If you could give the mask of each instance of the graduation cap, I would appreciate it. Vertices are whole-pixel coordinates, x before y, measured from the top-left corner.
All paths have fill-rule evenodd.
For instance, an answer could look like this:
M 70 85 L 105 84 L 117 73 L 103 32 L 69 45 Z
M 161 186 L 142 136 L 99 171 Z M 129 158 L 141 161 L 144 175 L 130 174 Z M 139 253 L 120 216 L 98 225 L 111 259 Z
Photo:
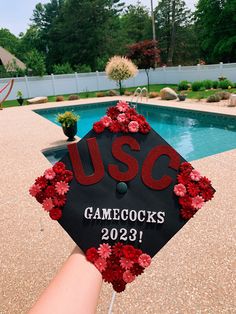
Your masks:
M 124 101 L 120 101 L 116 106 L 108 108 L 107 115 L 93 125 L 93 129 L 77 143 L 68 145 L 68 151 L 62 159 L 51 169 L 46 170 L 44 176 L 37 179 L 31 190 L 31 195 L 35 196 L 43 205 L 44 209 L 48 210 L 51 218 L 56 219 L 81 249 L 86 253 L 87 257 L 101 272 L 106 281 L 111 282 L 115 290 L 119 292 L 124 290 L 126 282 L 130 282 L 150 264 L 150 259 L 176 234 L 204 203 L 212 198 L 215 191 L 207 178 L 203 177 L 172 147 L 158 134 L 151 128 L 143 116 L 139 114 Z M 48 180 L 46 185 L 40 186 L 41 180 L 45 183 L 44 179 Z

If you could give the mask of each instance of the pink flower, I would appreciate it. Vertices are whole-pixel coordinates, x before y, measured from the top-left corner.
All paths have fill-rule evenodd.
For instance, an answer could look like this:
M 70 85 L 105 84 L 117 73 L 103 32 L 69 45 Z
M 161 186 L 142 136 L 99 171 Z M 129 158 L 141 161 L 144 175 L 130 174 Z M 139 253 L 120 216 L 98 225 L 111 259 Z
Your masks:
M 117 120 L 121 123 L 124 123 L 126 120 L 126 114 L 124 113 L 122 113 L 117 116 Z
M 63 195 L 67 193 L 69 189 L 69 186 L 67 182 L 61 181 L 62 182 L 57 182 L 55 186 L 56 190 L 59 195 Z
M 101 257 L 105 259 L 107 259 L 111 254 L 111 248 L 109 244 L 105 243 L 103 244 L 101 244 L 98 249 L 98 252 L 100 256 Z
M 119 101 L 116 106 L 119 111 L 122 112 L 126 112 L 129 107 L 128 103 L 125 101 Z
M 190 174 L 190 178 L 194 181 L 199 181 L 201 177 L 201 174 L 196 170 L 194 168 Z
M 147 254 L 141 254 L 138 260 L 139 265 L 143 267 L 144 268 L 148 267 L 151 263 L 151 257 Z
M 129 269 L 133 266 L 134 262 L 128 259 L 122 257 L 120 260 L 121 267 L 125 269 Z
M 98 258 L 95 262 L 94 264 L 99 271 L 101 272 L 105 270 L 107 266 L 107 264 L 106 260 L 102 258 Z
M 130 283 L 135 280 L 135 276 L 128 270 L 126 270 L 123 274 L 123 279 L 126 283 Z
M 53 170 L 52 168 L 45 170 L 44 175 L 46 179 L 51 180 L 55 178 L 56 174 Z
M 139 128 L 139 123 L 136 121 L 132 121 L 128 124 L 128 128 L 131 133 L 135 133 L 138 132 Z
M 181 183 L 174 186 L 174 193 L 178 196 L 183 197 L 186 193 L 186 187 L 182 184 Z
M 52 198 L 46 198 L 43 202 L 42 207 L 43 205 L 44 210 L 49 212 L 54 206 Z
M 101 118 L 101 121 L 105 127 L 109 127 L 111 125 L 112 121 L 113 120 L 109 117 L 107 116 L 103 116 L 105 117 Z
M 34 197 L 41 191 L 41 188 L 39 184 L 35 184 L 31 186 L 29 190 L 30 195 Z
M 192 199 L 192 205 L 195 209 L 199 209 L 203 206 L 204 202 L 204 200 L 201 196 L 197 196 L 193 198 Z

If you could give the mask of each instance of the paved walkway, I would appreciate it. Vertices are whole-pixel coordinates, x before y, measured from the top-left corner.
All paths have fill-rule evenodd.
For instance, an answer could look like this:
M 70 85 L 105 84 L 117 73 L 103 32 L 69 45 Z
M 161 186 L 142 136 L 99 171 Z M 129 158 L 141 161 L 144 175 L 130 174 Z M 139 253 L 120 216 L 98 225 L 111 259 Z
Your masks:
M 66 143 L 61 129 L 49 121 L 34 113 L 32 109 L 74 104 L 115 99 L 106 97 L 102 99 L 90 99 L 57 104 L 51 103 L 41 105 L 10 108 L 0 111 L 0 163 L 1 167 L 0 178 L 0 226 L 1 244 L 0 251 L 1 267 L 0 280 L 1 284 L 0 301 L 0 314 L 15 314 L 26 313 L 55 274 L 74 246 L 73 242 L 58 224 L 50 220 L 33 198 L 28 195 L 28 188 L 37 176 L 41 174 L 50 164 L 41 153 L 42 149 Z M 158 313 L 162 314 L 183 313 L 236 313 L 236 306 L 234 302 L 235 274 L 235 240 L 236 180 L 236 149 L 193 162 L 193 165 L 212 180 L 217 192 L 213 201 L 205 205 L 189 223 L 156 255 L 150 268 L 133 283 L 128 286 L 126 292 L 117 296 L 114 307 L 114 314 L 131 314 Z M 159 100 L 150 99 L 150 103 L 156 103 L 160 105 L 171 106 L 236 115 L 236 108 L 230 108 L 198 103 L 163 102 Z M 98 308 L 98 313 L 107 313 L 112 293 L 111 287 L 104 283 Z

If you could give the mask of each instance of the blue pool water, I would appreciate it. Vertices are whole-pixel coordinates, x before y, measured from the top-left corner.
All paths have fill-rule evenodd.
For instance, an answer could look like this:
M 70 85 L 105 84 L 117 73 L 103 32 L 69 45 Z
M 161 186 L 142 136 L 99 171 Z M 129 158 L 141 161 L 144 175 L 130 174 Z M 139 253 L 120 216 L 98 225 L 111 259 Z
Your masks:
M 161 107 L 153 105 L 137 104 L 137 111 L 144 115 L 154 130 L 158 133 L 185 158 L 190 161 L 198 159 L 236 148 L 236 118 L 228 116 L 172 108 L 166 107 Z M 114 101 L 104 103 L 57 108 L 42 110 L 36 110 L 35 112 L 54 123 L 59 125 L 56 121 L 56 114 L 68 111 L 72 111 L 80 115 L 80 119 L 78 123 L 78 136 L 82 137 L 90 131 L 94 122 L 99 120 L 105 113 L 108 106 L 115 105 Z

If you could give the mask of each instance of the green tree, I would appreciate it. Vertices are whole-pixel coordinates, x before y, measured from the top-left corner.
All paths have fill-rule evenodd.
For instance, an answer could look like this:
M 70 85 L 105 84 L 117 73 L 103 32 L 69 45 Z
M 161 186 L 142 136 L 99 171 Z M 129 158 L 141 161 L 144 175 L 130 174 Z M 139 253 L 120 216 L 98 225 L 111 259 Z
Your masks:
M 67 74 L 72 73 L 74 72 L 70 64 L 67 62 L 68 63 L 61 64 L 57 64 L 53 65 L 53 73 L 56 74 Z
M 45 60 L 44 56 L 39 52 L 35 49 L 34 49 L 27 54 L 26 58 L 26 62 L 28 74 L 31 74 L 35 76 L 42 76 L 46 73 Z
M 12 34 L 8 29 L 2 28 L 0 30 L 0 46 L 7 50 L 16 56 L 19 57 L 19 38 Z
M 181 0 L 160 0 L 155 10 L 155 19 L 157 27 L 157 36 L 159 40 L 159 44 L 162 52 L 162 59 L 164 63 L 171 65 L 176 62 L 174 60 L 179 60 L 178 53 L 189 47 L 193 41 L 194 33 L 192 27 L 192 16 L 191 12 L 187 7 L 185 1 Z M 195 55 L 193 58 L 190 57 L 190 59 L 195 59 Z
M 120 20 L 123 33 L 125 37 L 127 44 L 129 44 L 149 39 L 152 39 L 152 24 L 148 9 L 145 6 L 141 5 L 141 1 L 138 1 L 136 5 L 129 5 L 121 16 Z
M 196 21 L 196 28 L 200 45 L 201 51 L 201 57 L 209 63 L 213 63 L 222 61 L 225 62 L 236 62 L 236 37 L 235 33 L 236 25 L 236 0 L 199 0 L 196 7 L 195 17 Z

